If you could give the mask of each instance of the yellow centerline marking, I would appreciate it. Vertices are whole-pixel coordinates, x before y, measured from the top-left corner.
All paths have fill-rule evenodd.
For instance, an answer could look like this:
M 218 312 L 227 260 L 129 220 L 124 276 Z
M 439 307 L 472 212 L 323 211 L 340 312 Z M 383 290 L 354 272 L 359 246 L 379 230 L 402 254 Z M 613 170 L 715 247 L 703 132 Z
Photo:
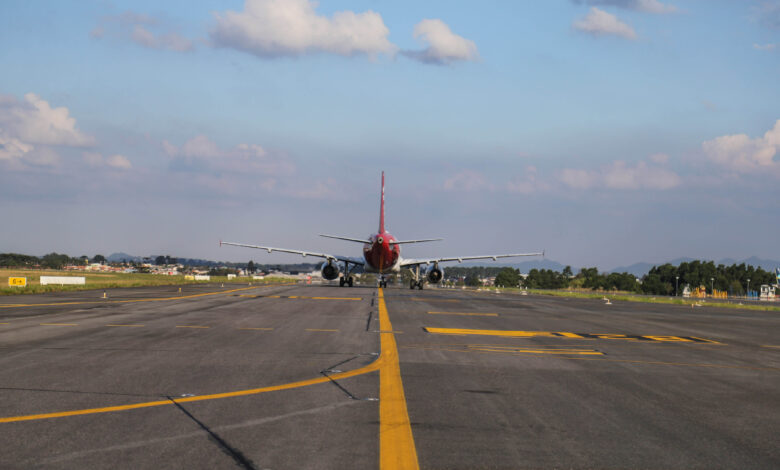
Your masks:
M 7 325 L 10 323 L 5 322 L 1 322 L 3 323 L 0 323 L 2 325 Z
M 78 326 L 78 324 L 66 323 L 40 323 L 41 326 Z
M 419 464 L 409 418 L 400 370 L 397 346 L 394 333 L 380 335 L 381 340 L 382 362 L 380 369 L 380 433 L 380 469 L 384 470 L 395 469 L 419 469 Z M 383 288 L 378 288 L 378 308 L 380 324 L 380 331 L 393 331 L 392 325 L 390 321 L 383 294 Z
M 432 311 L 428 311 L 427 314 L 438 315 L 447 315 L 470 316 L 488 316 L 495 317 L 499 315 L 496 313 L 492 313 L 470 312 L 452 312 Z
M 146 325 L 138 324 L 109 324 L 104 326 L 108 327 L 143 327 Z
M 221 291 L 202 293 L 183 296 L 167 297 L 138 299 L 118 300 L 84 301 L 64 302 L 29 304 L 0 304 L 0 308 L 29 307 L 56 306 L 94 304 L 115 304 L 162 301 L 178 300 L 225 294 L 242 291 L 266 287 L 275 287 L 295 285 L 291 283 L 286 284 L 273 284 L 239 288 Z
M 177 325 L 176 328 L 187 328 L 206 329 L 211 328 L 210 326 L 206 326 L 188 325 Z
M 307 328 L 306 331 L 315 332 L 338 332 L 341 330 L 337 329 L 319 329 Z
M 255 330 L 270 331 L 274 329 L 275 328 L 268 328 L 250 327 L 245 327 L 243 328 L 238 328 L 241 330 Z
M 762 345 L 762 347 L 767 348 L 776 348 L 780 349 L 780 345 Z

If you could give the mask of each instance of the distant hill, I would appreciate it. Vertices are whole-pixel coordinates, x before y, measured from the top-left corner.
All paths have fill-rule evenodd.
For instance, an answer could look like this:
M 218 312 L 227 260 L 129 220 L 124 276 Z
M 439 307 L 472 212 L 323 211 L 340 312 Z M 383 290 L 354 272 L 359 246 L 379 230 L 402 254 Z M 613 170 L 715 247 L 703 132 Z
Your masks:
M 141 257 L 130 255 L 126 253 L 122 252 L 117 252 L 119 253 L 114 253 L 106 257 L 108 262 L 117 262 L 130 261 L 141 262 L 143 258 Z

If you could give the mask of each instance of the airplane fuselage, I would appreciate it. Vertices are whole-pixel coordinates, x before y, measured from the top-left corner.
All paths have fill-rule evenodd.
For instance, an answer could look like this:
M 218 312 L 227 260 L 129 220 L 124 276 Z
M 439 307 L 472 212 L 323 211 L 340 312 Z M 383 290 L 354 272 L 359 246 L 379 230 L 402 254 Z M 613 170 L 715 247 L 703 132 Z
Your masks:
M 372 235 L 369 239 L 370 242 L 365 244 L 363 248 L 363 255 L 366 262 L 365 269 L 368 272 L 383 273 L 398 271 L 400 259 L 400 246 L 393 243 L 395 239 L 391 234 L 385 231 Z

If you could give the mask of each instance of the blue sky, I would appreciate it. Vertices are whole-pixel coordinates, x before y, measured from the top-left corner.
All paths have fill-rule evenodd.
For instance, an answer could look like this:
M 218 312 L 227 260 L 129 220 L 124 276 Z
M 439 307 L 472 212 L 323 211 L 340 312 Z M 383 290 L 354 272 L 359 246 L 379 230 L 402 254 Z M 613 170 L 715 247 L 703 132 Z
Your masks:
M 112 2 L 2 2 L 0 14 L 0 207 L 7 223 L 0 234 L 0 250 L 36 254 L 55 251 L 76 255 L 117 252 L 281 263 L 300 259 L 217 247 L 219 239 L 349 254 L 356 247 L 316 237 L 319 232 L 361 236 L 376 229 L 379 171 L 387 171 L 388 227 L 400 238 L 444 236 L 445 242 L 407 249 L 408 257 L 545 250 L 552 259 L 577 266 L 613 267 L 640 261 L 660 262 L 681 256 L 708 258 L 776 257 L 780 209 L 780 1 L 559 0 L 548 2 L 387 2 L 256 0 L 252 1 Z

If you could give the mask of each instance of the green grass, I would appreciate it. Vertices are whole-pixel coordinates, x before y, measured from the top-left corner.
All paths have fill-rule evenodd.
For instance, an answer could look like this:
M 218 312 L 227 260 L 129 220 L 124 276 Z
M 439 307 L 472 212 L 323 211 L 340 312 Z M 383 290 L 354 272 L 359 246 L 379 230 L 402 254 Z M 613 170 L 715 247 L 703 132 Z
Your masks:
M 690 306 L 694 304 L 710 307 L 741 309 L 760 311 L 776 311 L 780 312 L 780 306 L 768 305 L 765 303 L 759 304 L 745 303 L 740 299 L 734 299 L 730 302 L 719 299 L 678 298 L 662 296 L 653 296 L 637 295 L 626 292 L 580 292 L 564 290 L 556 290 L 528 289 L 527 292 L 535 294 L 552 296 L 589 299 L 602 299 L 606 297 L 612 301 L 619 301 L 649 303 L 655 303 Z M 522 289 L 514 288 L 502 288 L 501 291 L 514 292 L 520 292 Z
M 182 275 L 174 276 L 133 273 L 99 273 L 46 270 L 0 269 L 0 295 L 38 294 L 52 292 L 64 292 L 129 287 L 161 286 L 224 283 L 236 284 L 261 283 L 265 284 L 270 283 L 289 282 L 289 279 L 273 278 L 266 277 L 263 281 L 252 280 L 248 278 L 236 278 L 228 280 L 226 276 L 211 276 L 210 281 L 203 281 L 185 280 Z M 40 276 L 66 276 L 85 277 L 86 285 L 40 285 Z M 27 287 L 8 287 L 8 277 L 27 277 Z

